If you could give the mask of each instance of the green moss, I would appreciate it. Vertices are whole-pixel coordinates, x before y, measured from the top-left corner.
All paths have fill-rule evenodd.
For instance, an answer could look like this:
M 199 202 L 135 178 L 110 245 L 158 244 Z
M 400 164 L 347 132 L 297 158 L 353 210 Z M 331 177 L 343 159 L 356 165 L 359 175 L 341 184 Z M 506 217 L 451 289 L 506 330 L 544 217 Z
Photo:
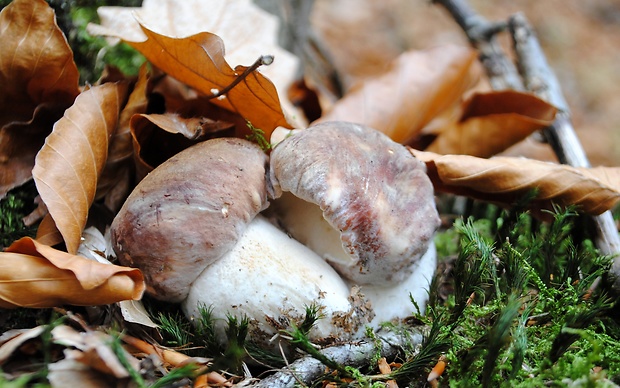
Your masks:
M 36 233 L 36 225 L 30 226 L 26 226 L 23 221 L 23 218 L 35 209 L 34 199 L 37 194 L 36 189 L 32 181 L 11 191 L 0 201 L 0 248 L 8 247 L 14 241 L 22 237 L 27 236 L 34 237 Z
M 589 240 L 573 241 L 573 231 L 576 215 L 573 211 L 556 209 L 553 223 L 540 225 L 523 214 L 515 215 L 505 214 L 499 222 L 495 242 L 488 240 L 490 230 L 485 223 L 481 229 L 476 228 L 477 223 L 472 220 L 457 223 L 455 229 L 460 235 L 459 255 L 453 266 L 454 298 L 434 307 L 433 316 L 450 316 L 450 323 L 443 328 L 445 337 L 452 345 L 446 354 L 449 364 L 443 379 L 453 387 L 498 386 L 605 386 L 620 374 L 620 340 L 617 322 L 608 314 L 613 306 L 604 288 L 590 289 L 594 281 L 609 269 L 610 260 L 597 254 Z M 510 228 L 501 229 L 502 221 L 506 225 L 512 222 Z

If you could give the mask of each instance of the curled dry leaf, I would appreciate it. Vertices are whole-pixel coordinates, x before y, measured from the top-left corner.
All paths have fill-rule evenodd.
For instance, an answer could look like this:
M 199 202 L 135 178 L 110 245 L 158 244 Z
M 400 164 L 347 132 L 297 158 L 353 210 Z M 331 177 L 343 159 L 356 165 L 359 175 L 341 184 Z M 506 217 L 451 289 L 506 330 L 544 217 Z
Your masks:
M 101 7 L 97 9 L 102 25 L 88 25 L 88 31 L 95 34 L 117 37 L 129 42 L 141 42 L 147 39 L 137 20 L 154 32 L 169 37 L 182 38 L 205 32 L 209 32 L 218 36 L 225 42 L 226 48 L 225 56 L 228 63 L 235 65 L 239 64 L 250 65 L 260 56 L 270 54 L 275 57 L 273 64 L 260 69 L 260 73 L 264 74 L 275 86 L 279 96 L 286 96 L 286 92 L 297 76 L 299 61 L 295 56 L 278 45 L 279 22 L 277 18 L 259 7 L 251 0 L 144 0 L 141 7 Z M 286 99 L 281 99 L 285 109 L 289 114 L 295 111 Z M 265 130 L 271 130 L 267 127 L 263 127 L 251 117 L 245 117 L 256 126 Z M 204 56 L 204 50 L 195 60 L 200 62 Z M 169 72 L 174 77 L 180 79 L 174 72 Z M 293 123 L 298 126 L 304 123 Z M 202 92 L 210 93 L 209 89 Z
M 192 117 L 186 118 L 174 113 L 164 114 L 141 114 L 133 116 L 130 124 L 135 152 L 134 157 L 137 169 L 136 173 L 138 182 L 149 172 L 169 158 L 192 145 L 214 137 L 231 136 L 235 133 L 235 124 L 222 121 L 217 121 L 204 117 Z
M 140 69 L 137 81 L 120 115 L 118 122 L 118 127 L 111 137 L 105 166 L 98 181 L 96 199 L 105 198 L 105 205 L 114 212 L 118 211 L 131 189 L 131 183 L 133 179 L 133 146 L 130 128 L 130 120 L 133 115 L 146 112 L 147 106 L 147 86 L 149 78 L 146 64 L 143 64 Z
M 137 269 L 101 263 L 54 249 L 30 238 L 26 237 L 15 242 L 4 252 L 0 253 L 0 272 L 2 279 L 0 283 L 0 308 L 26 307 L 37 308 L 51 307 L 67 304 L 89 306 L 107 304 L 129 299 L 140 300 L 145 288 L 142 273 Z
M 84 332 L 80 332 L 69 326 L 65 325 L 56 326 L 52 331 L 52 341 L 56 344 L 67 346 L 75 349 L 68 354 L 65 352 L 69 359 L 74 359 L 94 369 L 117 378 L 124 378 L 129 377 L 129 373 L 118 357 L 112 349 L 110 344 L 114 339 L 108 334 L 101 331 L 88 330 Z M 122 350 L 125 360 L 134 370 L 140 370 L 140 365 L 139 360 L 134 357 L 123 349 Z
M 453 193 L 496 203 L 512 205 L 533 190 L 538 190 L 538 194 L 531 207 L 549 209 L 553 203 L 563 206 L 578 205 L 580 211 L 596 215 L 612 208 L 620 199 L 620 168 L 597 167 L 593 168 L 580 168 L 528 159 L 512 157 L 498 157 L 486 159 L 465 155 L 439 155 L 434 153 L 411 150 L 415 156 L 426 163 L 429 175 L 436 190 Z
M 416 137 L 422 128 L 441 113 L 449 109 L 460 101 L 461 96 L 478 82 L 481 72 L 476 53 L 473 49 L 459 46 L 443 46 L 423 51 L 414 51 L 403 53 L 391 64 L 385 73 L 367 79 L 354 85 L 344 97 L 334 105 L 333 109 L 322 117 L 319 121 L 349 121 L 363 124 L 381 131 L 397 142 L 407 143 Z
M 42 325 L 28 329 L 15 329 L 4 332 L 0 338 L 0 365 L 3 365 L 25 342 L 38 337 L 47 329 Z
M 31 178 L 31 172 L 36 155 L 50 131 L 52 124 L 61 117 L 65 109 L 70 106 L 79 92 L 78 84 L 79 78 L 78 70 L 73 60 L 73 55 L 61 31 L 56 24 L 53 11 L 44 0 L 15 0 L 0 12 L 0 42 L 2 42 L 2 55 L 0 55 L 0 199 L 12 188 L 21 185 Z
M 66 244 L 69 253 L 76 253 L 88 215 L 88 211 L 95 196 L 98 179 L 107 159 L 109 140 L 116 127 L 120 109 L 125 99 L 127 85 L 122 83 L 95 86 L 79 95 L 73 106 L 66 111 L 64 117 L 55 124 L 52 132 L 47 138 L 44 145 L 37 155 L 33 175 L 37 188 Z
M 185 38 L 178 39 L 159 34 L 141 26 L 148 39 L 143 42 L 126 42 L 143 54 L 151 63 L 180 81 L 207 95 L 215 94 L 232 84 L 248 67 L 238 66 L 233 70 L 224 59 L 224 43 L 217 35 L 205 32 Z M 290 127 L 282 111 L 279 98 L 275 87 L 270 81 L 257 71 L 252 71 L 246 78 L 222 96 L 211 100 L 213 104 L 237 113 L 268 133 L 279 126 Z
M 426 150 L 432 152 L 443 154 L 465 154 L 485 158 L 490 157 L 503 151 L 525 138 L 534 132 L 551 124 L 554 120 L 557 109 L 553 106 L 531 94 L 507 90 L 475 94 L 463 103 L 463 113 L 458 121 L 448 123 Z
M 43 218 L 39 224 L 37 230 L 36 237 L 35 239 L 40 243 L 45 245 L 52 246 L 59 244 L 63 242 L 63 238 L 58 229 L 53 219 L 48 212 Z

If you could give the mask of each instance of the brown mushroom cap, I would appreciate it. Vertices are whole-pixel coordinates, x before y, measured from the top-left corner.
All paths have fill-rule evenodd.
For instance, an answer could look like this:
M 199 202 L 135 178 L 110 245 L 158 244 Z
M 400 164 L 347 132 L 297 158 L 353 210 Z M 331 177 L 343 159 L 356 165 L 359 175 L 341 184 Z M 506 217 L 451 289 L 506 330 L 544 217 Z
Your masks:
M 293 134 L 278 144 L 271 154 L 270 175 L 275 197 L 279 197 L 284 190 L 305 201 L 319 206 L 325 220 L 339 233 L 343 249 L 352 258 L 350 263 L 337 262 L 326 257 L 342 275 L 359 284 L 379 284 L 383 282 L 399 282 L 411 275 L 412 267 L 426 251 L 440 221 L 434 201 L 432 184 L 426 174 L 424 164 L 411 155 L 402 145 L 394 142 L 383 134 L 371 128 L 347 122 L 324 122 Z M 325 256 L 318 246 L 310 247 Z M 292 235 L 305 243 L 304 238 Z
M 252 219 L 267 206 L 266 180 L 265 176 L 267 157 L 257 145 L 243 139 L 219 138 L 200 143 L 181 152 L 160 165 L 139 183 L 115 218 L 111 228 L 112 245 L 121 263 L 141 269 L 144 273 L 148 292 L 159 299 L 175 302 L 179 302 L 186 298 L 192 283 L 206 267 L 221 257 L 231 249 Z

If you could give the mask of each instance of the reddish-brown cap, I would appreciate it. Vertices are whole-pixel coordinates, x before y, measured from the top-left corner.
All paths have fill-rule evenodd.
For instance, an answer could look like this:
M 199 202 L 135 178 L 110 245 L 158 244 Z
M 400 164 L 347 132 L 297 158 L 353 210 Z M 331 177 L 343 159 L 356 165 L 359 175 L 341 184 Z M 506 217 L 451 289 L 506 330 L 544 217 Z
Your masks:
M 440 222 L 434 200 L 432 184 L 426 174 L 424 165 L 402 146 L 376 130 L 364 126 L 346 122 L 326 122 L 315 125 L 291 135 L 277 145 L 271 154 L 270 176 L 276 198 L 284 191 L 320 207 L 324 218 L 340 235 L 342 246 L 351 259 L 350 263 L 332 261 L 332 265 L 344 276 L 360 284 L 378 284 L 384 282 L 397 282 L 409 277 L 413 265 L 425 252 Z M 315 250 L 330 260 L 330 256 L 313 246 Z
M 144 272 L 148 292 L 159 299 L 175 302 L 185 299 L 192 283 L 205 268 L 231 250 L 250 221 L 267 206 L 266 177 L 267 157 L 258 146 L 246 140 L 229 138 L 219 138 L 200 143 L 181 152 L 158 167 L 140 182 L 131 194 L 114 220 L 111 231 L 113 248 L 122 264 L 139 268 Z

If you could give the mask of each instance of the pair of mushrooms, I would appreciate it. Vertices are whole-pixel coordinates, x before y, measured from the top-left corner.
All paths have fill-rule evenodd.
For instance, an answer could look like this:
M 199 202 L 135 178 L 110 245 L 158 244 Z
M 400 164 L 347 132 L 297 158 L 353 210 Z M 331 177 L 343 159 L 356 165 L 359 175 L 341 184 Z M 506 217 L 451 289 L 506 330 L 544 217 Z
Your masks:
M 319 305 L 322 317 L 310 333 L 310 339 L 319 342 L 335 339 L 348 340 L 361 337 L 367 325 L 377 328 L 379 323 L 408 316 L 414 308 L 407 298 L 409 294 L 422 306 L 425 302 L 427 289 L 435 268 L 435 255 L 432 237 L 439 224 L 432 188 L 423 165 L 403 147 L 377 131 L 364 126 L 343 122 L 327 122 L 288 135 L 268 156 L 255 144 L 242 139 L 222 138 L 206 141 L 179 153 L 151 172 L 133 191 L 112 224 L 112 245 L 122 264 L 140 268 L 145 276 L 148 292 L 158 299 L 180 303 L 189 318 L 196 317 L 200 307 L 212 308 L 217 330 L 223 334 L 226 314 L 250 319 L 249 335 L 253 341 L 267 347 L 275 333 L 303 320 L 307 305 Z

